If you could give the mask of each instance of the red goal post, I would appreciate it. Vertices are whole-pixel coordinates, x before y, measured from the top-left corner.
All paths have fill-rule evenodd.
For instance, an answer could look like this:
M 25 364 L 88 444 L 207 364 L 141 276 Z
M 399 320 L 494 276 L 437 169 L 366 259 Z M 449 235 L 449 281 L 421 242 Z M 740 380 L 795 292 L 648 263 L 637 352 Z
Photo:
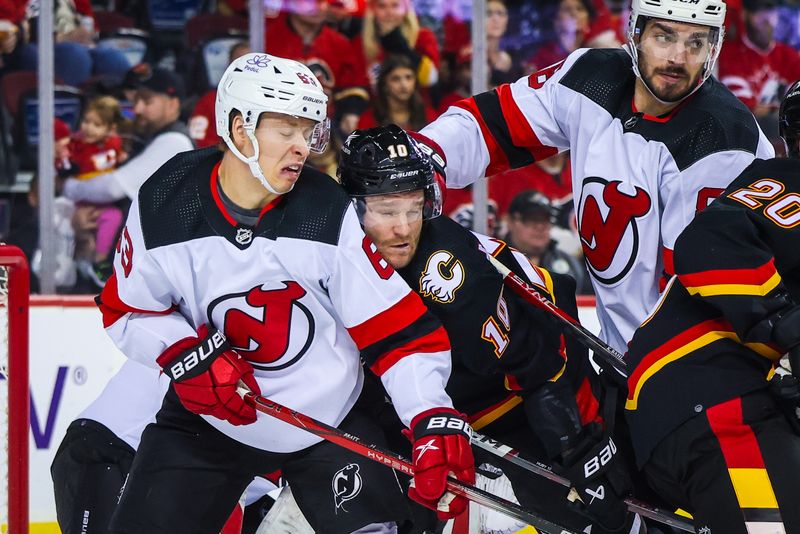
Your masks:
M 0 480 L 0 511 L 0 530 L 9 534 L 28 534 L 29 496 L 28 474 L 29 460 L 28 430 L 29 426 L 29 379 L 28 356 L 29 334 L 29 269 L 26 257 L 18 247 L 0 244 L 0 342 L 0 385 L 4 402 L 0 416 L 6 426 L 6 449 L 0 464 L 5 472 Z

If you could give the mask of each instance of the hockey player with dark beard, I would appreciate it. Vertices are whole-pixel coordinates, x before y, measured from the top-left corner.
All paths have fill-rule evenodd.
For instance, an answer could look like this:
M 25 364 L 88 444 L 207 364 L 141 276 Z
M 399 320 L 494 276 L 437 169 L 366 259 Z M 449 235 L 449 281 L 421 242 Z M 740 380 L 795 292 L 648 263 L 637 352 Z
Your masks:
M 372 443 L 383 443 L 381 428 L 356 406 L 364 381 L 362 359 L 391 395 L 399 418 L 427 454 L 417 456 L 410 497 L 448 517 L 463 512 L 467 502 L 444 491 L 448 472 L 468 483 L 474 483 L 474 462 L 469 443 L 470 429 L 444 390 L 451 368 L 450 344 L 443 326 L 401 278 L 381 264 L 363 232 L 349 198 L 331 178 L 303 165 L 310 151 L 323 151 L 327 142 L 326 95 L 310 69 L 292 60 L 253 52 L 235 60 L 224 73 L 217 89 L 216 126 L 227 147 L 185 152 L 174 157 L 145 182 L 134 201 L 114 259 L 114 271 L 98 300 L 107 333 L 127 357 L 163 370 L 172 382 L 154 422 L 145 429 L 109 530 L 114 533 L 217 533 L 254 475 L 281 469 L 307 519 L 317 532 L 348 533 L 367 525 L 401 521 L 408 515 L 408 502 L 392 470 L 255 410 L 236 392 L 239 384 Z
M 447 188 L 462 188 L 480 178 L 536 162 L 569 149 L 577 224 L 589 273 L 595 290 L 602 339 L 622 354 L 636 329 L 652 310 L 666 279 L 673 273 L 672 250 L 680 231 L 755 158 L 774 157 L 773 148 L 746 107 L 711 74 L 721 48 L 726 7 L 722 0 L 632 0 L 626 49 L 578 49 L 566 59 L 529 76 L 454 104 L 448 111 L 419 132 L 447 162 Z
M 800 403 L 800 153 L 800 82 L 795 82 L 786 95 L 779 111 L 781 135 L 786 142 L 788 159 L 756 160 L 704 211 L 691 222 L 677 240 L 675 248 L 675 277 L 670 281 L 653 315 L 635 333 L 627 356 L 631 369 L 626 411 L 638 463 L 652 488 L 674 505 L 693 514 L 697 533 L 800 533 L 800 425 L 796 416 Z M 788 351 L 792 374 L 780 368 L 781 357 Z
M 585 504 L 568 507 L 568 489 L 483 453 L 489 463 L 502 465 L 521 504 L 564 526 L 580 532 L 592 522 L 592 533 L 639 532 L 641 520 L 628 512 L 622 501 L 631 487 L 619 454 L 587 479 L 582 468 L 589 452 L 599 450 L 608 439 L 589 378 L 591 372 L 586 350 L 561 334 L 560 325 L 504 287 L 502 278 L 486 257 L 495 256 L 573 316 L 577 316 L 574 279 L 535 267 L 521 253 L 507 246 L 503 241 L 472 232 L 441 214 L 442 196 L 432 162 L 413 139 L 397 125 L 354 131 L 341 150 L 338 172 L 341 183 L 355 205 L 359 219 L 388 273 L 396 270 L 441 321 L 451 338 L 453 363 L 447 392 L 475 429 L 520 450 L 526 457 L 556 463 L 575 485 Z M 591 498 L 604 492 L 605 498 Z

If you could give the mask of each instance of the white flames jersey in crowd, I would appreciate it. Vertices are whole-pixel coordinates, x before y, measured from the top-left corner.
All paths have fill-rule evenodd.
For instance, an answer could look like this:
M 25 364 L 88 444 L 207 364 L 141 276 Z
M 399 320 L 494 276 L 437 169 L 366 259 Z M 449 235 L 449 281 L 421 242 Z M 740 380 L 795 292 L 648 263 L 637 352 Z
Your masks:
M 635 81 L 630 58 L 623 49 L 579 49 L 564 61 L 524 78 L 460 102 L 420 132 L 440 147 L 447 162 L 447 186 L 459 188 L 512 167 L 520 167 L 570 149 L 576 216 L 585 257 L 595 288 L 603 339 L 621 352 L 657 300 L 662 275 L 672 272 L 671 253 L 676 238 L 691 219 L 725 188 L 755 157 L 773 157 L 773 149 L 759 129 L 751 113 L 721 84 L 712 78 L 665 118 L 639 114 L 632 103 Z
M 213 148 L 176 155 L 143 185 L 132 207 L 114 258 L 114 271 L 99 299 L 106 331 L 128 357 L 154 367 L 162 351 L 183 338 L 196 336 L 196 328 L 207 322 L 225 333 L 232 347 L 252 365 L 263 395 L 331 425 L 338 425 L 351 409 L 361 391 L 363 380 L 360 356 L 381 379 L 405 425 L 420 412 L 438 406 L 453 407 L 444 390 L 450 371 L 449 341 L 441 324 L 385 261 L 363 233 L 350 200 L 335 180 L 306 167 L 294 189 L 265 208 L 255 228 L 238 224 L 225 209 L 216 186 L 220 152 Z M 213 417 L 204 417 L 211 425 L 244 444 L 275 452 L 292 452 L 319 442 L 320 438 L 260 413 L 256 423 L 238 427 Z

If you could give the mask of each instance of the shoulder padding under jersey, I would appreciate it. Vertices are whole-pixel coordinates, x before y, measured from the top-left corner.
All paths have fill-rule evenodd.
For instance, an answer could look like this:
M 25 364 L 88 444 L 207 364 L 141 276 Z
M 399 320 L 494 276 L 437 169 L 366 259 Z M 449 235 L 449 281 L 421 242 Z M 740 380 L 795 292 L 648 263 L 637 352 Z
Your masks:
M 208 182 L 214 165 L 220 160 L 222 153 L 215 147 L 179 153 L 170 159 L 151 176 L 141 187 L 138 194 L 139 213 L 145 247 L 149 250 L 162 246 L 168 245 L 214 234 L 203 213 L 200 197 L 200 184 Z
M 759 139 L 759 132 L 755 119 L 747 107 L 722 84 L 713 77 L 709 78 L 697 92 L 689 97 L 672 116 L 665 120 L 641 120 L 629 121 L 634 115 L 631 104 L 633 96 L 635 76 L 632 70 L 630 57 L 623 49 L 591 49 L 581 56 L 559 82 L 594 102 L 623 124 L 625 133 L 637 134 L 649 141 L 661 142 L 668 148 L 679 170 L 684 170 L 703 158 L 716 152 L 731 150 L 740 150 L 756 155 Z
M 341 228 L 347 208 L 351 205 L 351 201 L 342 187 L 331 177 L 317 170 L 306 166 L 292 191 L 285 196 L 284 203 L 285 212 L 277 236 L 290 238 L 307 240 L 334 245 L 338 243 Z

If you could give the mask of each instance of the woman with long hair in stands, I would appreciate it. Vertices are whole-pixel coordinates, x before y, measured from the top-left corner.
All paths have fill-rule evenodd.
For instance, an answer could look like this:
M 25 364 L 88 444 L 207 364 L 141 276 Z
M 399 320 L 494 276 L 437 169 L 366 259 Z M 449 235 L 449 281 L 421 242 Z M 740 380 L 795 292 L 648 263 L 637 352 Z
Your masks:
M 437 117 L 431 106 L 426 104 L 418 89 L 414 66 L 406 56 L 390 56 L 381 66 L 376 89 L 376 96 L 373 100 L 373 106 L 360 117 L 359 128 L 369 128 L 394 123 L 407 130 L 418 130 Z
M 372 87 L 376 86 L 381 64 L 388 55 L 401 55 L 406 57 L 412 62 L 420 88 L 427 88 L 437 83 L 440 58 L 439 45 L 433 32 L 426 28 L 421 27 L 410 0 L 369 0 L 363 22 L 362 32 L 353 39 L 354 51 L 363 54 L 365 65 Z

